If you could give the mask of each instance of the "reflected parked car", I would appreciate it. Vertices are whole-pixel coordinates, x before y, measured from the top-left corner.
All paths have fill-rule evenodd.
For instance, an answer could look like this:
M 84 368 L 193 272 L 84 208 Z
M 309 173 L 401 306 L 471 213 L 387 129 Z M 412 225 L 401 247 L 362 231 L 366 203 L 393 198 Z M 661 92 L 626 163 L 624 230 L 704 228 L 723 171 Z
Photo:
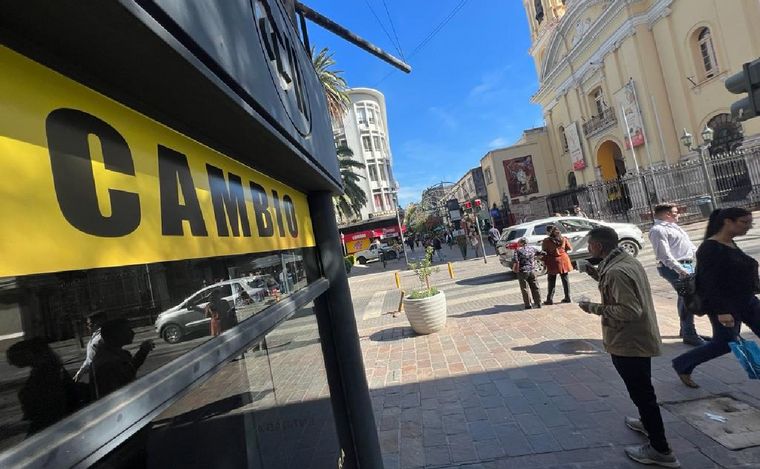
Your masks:
M 253 304 L 259 304 L 276 291 L 279 295 L 279 285 L 271 275 L 257 275 L 227 280 L 210 285 L 199 290 L 179 304 L 160 313 L 155 323 L 156 332 L 167 342 L 172 344 L 179 342 L 189 334 L 200 331 L 210 332 L 210 318 L 206 317 L 205 309 L 214 290 L 220 290 L 221 296 L 233 309 L 232 313 L 236 314 L 239 310 Z
M 506 228 L 502 231 L 502 235 L 496 245 L 496 249 L 499 256 L 500 263 L 511 271 L 512 257 L 518 240 L 523 237 L 527 238 L 528 244 L 540 250 L 542 241 L 547 237 L 546 230 L 547 226 L 552 225 L 557 226 L 564 236 L 568 238 L 574 249 L 568 253 L 572 261 L 589 257 L 588 248 L 588 232 L 594 228 L 604 226 L 612 228 L 616 231 L 620 239 L 619 246 L 635 257 L 645 244 L 645 239 L 642 231 L 635 224 L 621 223 L 612 223 L 579 217 L 551 217 L 524 223 Z M 546 269 L 541 259 L 536 259 L 536 275 L 542 275 L 546 273 Z

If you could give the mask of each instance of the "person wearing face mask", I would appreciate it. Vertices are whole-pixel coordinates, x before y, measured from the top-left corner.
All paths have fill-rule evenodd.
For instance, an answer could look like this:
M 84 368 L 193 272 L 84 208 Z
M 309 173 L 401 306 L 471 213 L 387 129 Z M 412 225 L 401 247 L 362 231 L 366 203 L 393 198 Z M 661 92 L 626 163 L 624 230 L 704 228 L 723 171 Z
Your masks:
M 758 262 L 740 249 L 734 241 L 736 237 L 745 235 L 753 224 L 751 212 L 741 208 L 734 207 L 712 211 L 703 242 L 697 251 L 696 284 L 703 311 L 709 318 L 713 331 L 712 340 L 696 348 L 673 359 L 672 366 L 685 386 L 695 388 L 699 387 L 690 376 L 698 365 L 730 352 L 729 342 L 736 340 L 743 321 L 756 335 L 760 335 L 760 300 L 755 296 L 760 290 L 760 280 L 758 276 Z
M 560 231 L 556 226 L 550 225 L 547 229 L 548 237 L 543 240 L 541 250 L 545 253 L 543 258 L 548 274 L 548 290 L 545 305 L 552 305 L 556 282 L 557 275 L 560 276 L 564 292 L 564 296 L 562 303 L 571 303 L 569 286 L 568 273 L 573 270 L 572 263 L 567 252 L 573 250 L 567 238 L 563 237 Z

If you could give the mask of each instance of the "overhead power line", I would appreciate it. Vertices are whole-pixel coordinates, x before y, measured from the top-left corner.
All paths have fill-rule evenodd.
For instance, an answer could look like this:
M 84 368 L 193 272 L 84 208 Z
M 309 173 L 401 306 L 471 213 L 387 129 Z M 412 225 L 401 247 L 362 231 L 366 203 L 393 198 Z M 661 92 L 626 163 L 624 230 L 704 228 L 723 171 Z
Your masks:
M 389 9 L 387 5 L 386 0 L 383 0 L 383 4 L 391 27 L 391 29 L 395 38 L 396 43 L 398 47 L 398 51 L 402 59 L 405 60 L 402 47 L 394 25 L 394 23 L 390 14 Z
M 399 44 L 395 42 L 393 38 L 385 27 L 383 23 L 368 0 L 365 0 L 365 3 L 377 21 L 383 31 L 391 42 L 391 43 L 395 48 L 397 53 L 401 56 L 403 61 L 403 55 L 400 50 Z

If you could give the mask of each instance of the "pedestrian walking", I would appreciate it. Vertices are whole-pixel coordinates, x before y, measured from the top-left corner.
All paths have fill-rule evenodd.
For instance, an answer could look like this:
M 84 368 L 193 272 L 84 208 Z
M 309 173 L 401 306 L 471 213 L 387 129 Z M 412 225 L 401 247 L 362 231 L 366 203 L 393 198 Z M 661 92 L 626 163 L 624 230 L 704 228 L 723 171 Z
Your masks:
M 134 355 L 122 348 L 132 343 L 135 334 L 126 318 L 119 318 L 105 322 L 101 328 L 102 342 L 93 360 L 92 369 L 96 386 L 96 396 L 101 397 L 112 392 L 133 381 L 136 377 L 137 370 L 142 366 L 154 345 L 151 340 L 146 340 L 141 343 L 139 349 Z
M 728 343 L 735 340 L 739 334 L 743 321 L 756 335 L 760 335 L 760 302 L 755 295 L 760 292 L 760 279 L 758 275 L 758 262 L 740 249 L 734 241 L 735 237 L 745 235 L 752 225 L 752 213 L 742 208 L 733 207 L 715 210 L 710 217 L 703 242 L 696 253 L 697 261 L 696 270 L 697 292 L 701 300 L 703 312 L 709 317 L 713 332 L 712 340 L 673 359 L 672 365 L 682 382 L 687 386 L 694 388 L 700 387 L 692 380 L 691 375 L 696 366 L 730 352 Z
M 209 301 L 205 308 L 204 312 L 206 317 L 210 318 L 210 335 L 215 337 L 219 335 L 223 332 L 223 326 L 222 322 L 230 307 L 226 300 L 222 298 L 220 290 L 217 288 L 212 291 Z
M 569 284 L 568 273 L 573 270 L 572 263 L 567 252 L 573 249 L 566 237 L 562 236 L 560 230 L 555 226 L 551 226 L 547 228 L 549 236 L 543 240 L 542 244 L 543 258 L 548 274 L 548 288 L 546 300 L 544 304 L 549 305 L 553 305 L 553 299 L 556 286 L 556 279 L 558 275 L 560 276 L 564 293 L 564 297 L 562 303 L 571 303 Z
M 470 236 L 470 242 L 473 248 L 474 252 L 474 257 L 478 257 L 480 256 L 479 251 L 480 246 L 480 242 L 476 233 L 472 232 Z
M 458 235 L 457 234 L 456 241 L 459 248 L 462 256 L 465 261 L 467 258 L 467 237 L 462 233 Z
M 496 247 L 496 243 L 499 241 L 501 234 L 497 228 L 492 226 L 489 231 L 489 240 L 490 240 L 493 247 Z
M 86 346 L 86 354 L 85 359 L 79 369 L 74 376 L 73 380 L 76 382 L 80 382 L 85 376 L 89 376 L 91 366 L 97 350 L 98 346 L 102 340 L 100 332 L 100 327 L 106 318 L 102 313 L 97 313 L 90 316 L 86 319 L 86 327 L 91 336 Z M 89 381 L 92 385 L 92 380 Z
M 441 241 L 439 236 L 435 236 L 432 241 L 432 246 L 436 255 L 441 262 L 445 261 L 443 254 L 441 253 L 442 245 Z
M 672 285 L 674 289 L 678 280 L 686 277 L 694 272 L 694 262 L 697 249 L 685 231 L 678 225 L 679 215 L 679 210 L 674 204 L 666 203 L 655 206 L 654 210 L 655 222 L 649 233 L 649 238 L 656 256 L 658 274 Z M 696 346 L 703 345 L 705 341 L 697 333 L 694 322 L 694 314 L 686 310 L 683 298 L 679 295 L 677 299 L 677 307 L 680 323 L 679 336 L 685 344 Z
M 615 231 L 608 227 L 599 227 L 589 231 L 588 248 L 593 257 L 603 259 L 597 269 L 588 265 L 587 272 L 593 277 L 598 279 L 602 303 L 593 303 L 586 301 L 579 302 L 579 306 L 583 311 L 601 316 L 604 349 L 610 354 L 613 365 L 624 382 L 632 401 L 639 411 L 639 418 L 625 417 L 624 422 L 629 428 L 648 436 L 650 443 L 625 447 L 625 455 L 640 463 L 676 468 L 681 464 L 672 452 L 665 435 L 664 425 L 651 379 L 651 358 L 660 355 L 661 341 L 650 285 L 644 268 L 637 260 L 617 245 L 619 240 Z
M 539 252 L 536 248 L 527 245 L 527 238 L 520 238 L 518 241 L 518 247 L 514 252 L 512 260 L 512 269 L 517 275 L 520 288 L 523 300 L 524 309 L 541 308 L 541 296 L 535 273 L 535 259 Z M 531 306 L 531 297 L 532 296 L 533 303 Z

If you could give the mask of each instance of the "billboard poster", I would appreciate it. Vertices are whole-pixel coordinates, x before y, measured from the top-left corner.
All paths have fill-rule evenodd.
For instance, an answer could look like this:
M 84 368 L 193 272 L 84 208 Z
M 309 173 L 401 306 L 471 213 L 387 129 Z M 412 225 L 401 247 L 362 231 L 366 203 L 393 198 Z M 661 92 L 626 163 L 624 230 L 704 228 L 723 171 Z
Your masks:
M 634 82 L 631 80 L 622 88 L 615 93 L 615 100 L 618 109 L 622 114 L 619 121 L 625 133 L 624 137 L 626 149 L 643 145 L 645 141 L 642 116 L 638 104 L 634 87 Z M 628 129 L 624 130 L 627 122 Z
M 503 161 L 503 163 L 509 192 L 511 197 L 518 197 L 530 195 L 538 192 L 538 183 L 536 177 L 531 155 L 522 157 Z
M 577 122 L 573 122 L 565 128 L 565 135 L 572 164 L 574 170 L 581 170 L 586 168 L 586 164 L 583 153 L 578 132 Z

